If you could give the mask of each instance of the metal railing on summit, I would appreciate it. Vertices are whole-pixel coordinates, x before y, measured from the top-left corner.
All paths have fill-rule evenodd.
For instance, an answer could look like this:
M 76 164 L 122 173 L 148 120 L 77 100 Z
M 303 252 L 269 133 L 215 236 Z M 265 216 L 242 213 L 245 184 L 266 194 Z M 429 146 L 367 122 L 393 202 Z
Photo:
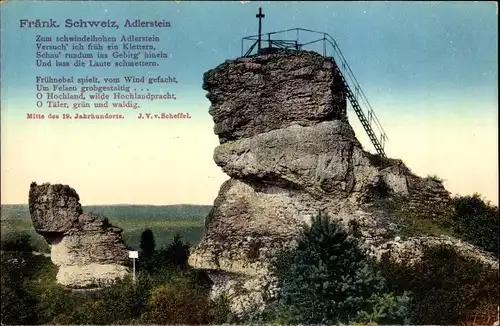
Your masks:
M 249 36 L 242 38 L 241 49 L 241 57 L 247 57 L 267 53 L 273 53 L 282 50 L 296 50 L 294 51 L 306 50 L 315 51 L 332 60 L 343 83 L 348 98 L 362 125 L 379 155 L 386 157 L 384 147 L 388 137 L 383 127 L 366 95 L 351 69 L 334 38 L 328 33 L 301 28 L 293 28 L 284 30 Z M 306 38 L 311 35 L 315 35 L 312 39 L 301 43 L 301 37 Z M 245 47 L 245 43 L 252 42 L 247 51 L 244 51 Z M 285 33 L 286 38 L 278 38 Z M 291 38 L 290 34 L 296 34 Z M 260 50 L 254 51 L 256 47 Z

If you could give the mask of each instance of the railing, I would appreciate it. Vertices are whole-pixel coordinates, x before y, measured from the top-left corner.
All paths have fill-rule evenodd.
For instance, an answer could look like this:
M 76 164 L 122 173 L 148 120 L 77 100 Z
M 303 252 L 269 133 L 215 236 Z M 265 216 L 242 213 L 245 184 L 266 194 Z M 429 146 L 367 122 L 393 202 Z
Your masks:
M 346 86 L 350 89 L 353 95 L 354 99 L 351 104 L 356 112 L 377 151 L 381 155 L 385 157 L 384 146 L 388 137 L 374 111 L 374 110 L 342 53 L 337 43 L 333 37 L 327 33 L 301 28 L 294 28 L 285 30 L 262 34 L 260 40 L 261 44 L 268 45 L 268 49 L 274 45 L 278 48 L 293 50 L 303 50 L 306 45 L 308 50 L 312 50 L 322 54 L 325 57 L 330 57 L 337 65 L 341 74 L 344 78 Z M 246 57 L 251 56 L 253 51 L 258 44 L 259 40 L 259 34 L 242 38 L 241 49 L 241 56 Z M 283 40 L 273 39 L 275 35 L 296 33 L 294 40 L 287 39 Z M 300 44 L 300 36 L 304 37 L 304 33 L 306 37 L 312 35 L 318 36 Z M 244 54 L 245 40 L 253 43 Z M 322 45 L 321 50 L 313 47 L 318 45 Z M 375 134 L 381 134 L 378 138 Z M 374 126 L 377 132 L 373 131 Z M 355 108 L 359 105 L 359 109 Z

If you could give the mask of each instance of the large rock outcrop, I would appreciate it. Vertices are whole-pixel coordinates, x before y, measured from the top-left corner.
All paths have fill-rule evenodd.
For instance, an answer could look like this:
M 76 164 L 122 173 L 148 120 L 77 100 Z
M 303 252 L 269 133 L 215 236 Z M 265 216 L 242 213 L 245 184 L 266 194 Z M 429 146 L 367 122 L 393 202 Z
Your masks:
M 78 195 L 74 189 L 66 185 L 57 184 L 53 185 L 47 183 L 40 185 L 32 182 L 29 193 L 29 210 L 35 231 L 44 237 L 51 247 L 51 261 L 59 267 L 57 281 L 66 286 L 74 288 L 87 288 L 104 286 L 111 283 L 117 278 L 122 278 L 129 273 L 128 268 L 124 265 L 128 264 L 128 252 L 121 238 L 122 229 L 110 225 L 107 218 L 94 213 L 84 213 L 81 206 Z
M 206 221 L 206 229 L 201 241 L 190 254 L 189 262 L 193 267 L 208 270 L 214 283 L 212 294 L 216 296 L 222 293 L 229 294 L 232 310 L 238 314 L 258 314 L 277 293 L 276 283 L 269 271 L 269 265 L 279 250 L 295 246 L 302 226 L 321 211 L 345 222 L 356 221 L 365 239 L 365 247 L 373 255 L 396 248 L 393 252 L 409 247 L 404 243 L 392 246 L 401 226 L 396 218 L 384 207 L 384 203 L 402 203 L 406 213 L 429 214 L 428 218 L 445 215 L 451 211 L 449 194 L 439 181 L 414 175 L 400 160 L 384 158 L 364 151 L 347 119 L 346 110 L 346 96 L 333 62 L 313 52 L 298 51 L 256 56 L 228 61 L 205 73 L 203 86 L 212 105 L 209 111 L 215 123 L 214 130 L 221 142 L 214 152 L 214 161 L 232 178 L 223 184 Z M 408 240 L 410 244 L 418 242 L 421 238 Z
M 287 127 L 293 124 L 298 124 L 304 126 L 314 125 L 318 122 L 336 119 L 346 119 L 346 96 L 342 91 L 342 82 L 333 76 L 333 62 L 326 61 L 320 56 L 313 56 L 304 52 L 293 56 L 284 57 L 280 55 L 261 56 L 248 60 L 229 61 L 204 75 L 204 89 L 209 91 L 207 97 L 211 102 L 210 112 L 215 123 L 214 131 L 219 137 L 221 143 L 231 140 L 251 137 L 264 132 Z

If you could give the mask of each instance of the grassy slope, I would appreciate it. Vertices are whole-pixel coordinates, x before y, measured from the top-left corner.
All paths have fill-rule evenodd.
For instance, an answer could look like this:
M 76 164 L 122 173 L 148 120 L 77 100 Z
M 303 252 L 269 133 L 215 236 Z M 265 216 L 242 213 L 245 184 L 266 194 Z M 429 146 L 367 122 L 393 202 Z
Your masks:
M 141 232 L 145 229 L 151 228 L 155 236 L 157 247 L 167 246 L 171 242 L 175 233 L 180 233 L 184 240 L 192 244 L 198 242 L 203 231 L 204 219 L 212 207 L 208 205 L 171 205 L 163 206 L 141 205 L 114 205 L 108 206 L 105 205 L 101 206 L 83 206 L 84 211 L 101 213 L 109 219 L 112 224 L 123 228 L 123 238 L 127 245 L 138 250 Z M 32 235 L 33 242 L 36 247 L 42 249 L 47 249 L 45 242 L 42 237 L 36 233 L 31 222 L 27 205 L 1 205 L 1 234 L 3 239 L 17 232 L 26 232 Z

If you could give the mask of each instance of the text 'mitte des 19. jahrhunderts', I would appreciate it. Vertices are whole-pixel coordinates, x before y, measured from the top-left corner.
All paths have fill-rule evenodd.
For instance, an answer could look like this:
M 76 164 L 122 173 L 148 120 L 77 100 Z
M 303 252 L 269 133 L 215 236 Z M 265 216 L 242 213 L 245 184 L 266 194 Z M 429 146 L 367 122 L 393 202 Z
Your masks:
M 192 118 L 189 113 L 176 111 L 175 102 L 178 98 L 172 86 L 178 83 L 177 77 L 168 73 L 168 64 L 172 55 L 163 48 L 165 36 L 171 27 L 171 22 L 163 19 L 159 20 L 126 19 L 121 23 L 113 20 L 95 21 L 69 18 L 62 21 L 55 20 L 25 19 L 19 20 L 19 28 L 37 29 L 34 41 L 36 48 L 33 59 L 36 63 L 34 74 L 36 85 L 35 111 L 27 114 L 27 119 L 41 120 L 46 119 L 101 120 L 114 119 L 167 120 Z M 109 30 L 120 30 L 119 34 L 106 33 Z M 152 106 L 163 108 L 159 110 L 149 110 Z M 136 73 L 126 73 L 133 69 Z

